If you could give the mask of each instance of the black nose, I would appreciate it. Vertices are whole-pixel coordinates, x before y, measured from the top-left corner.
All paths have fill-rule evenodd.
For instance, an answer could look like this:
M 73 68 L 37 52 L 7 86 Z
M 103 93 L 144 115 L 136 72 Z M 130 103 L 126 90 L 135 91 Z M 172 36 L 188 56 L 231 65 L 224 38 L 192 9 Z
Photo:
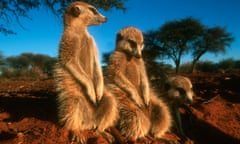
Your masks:
M 106 17 L 104 17 L 104 22 L 107 22 L 108 20 L 108 18 Z
M 137 58 L 140 59 L 141 57 L 142 56 L 138 54 L 134 56 Z

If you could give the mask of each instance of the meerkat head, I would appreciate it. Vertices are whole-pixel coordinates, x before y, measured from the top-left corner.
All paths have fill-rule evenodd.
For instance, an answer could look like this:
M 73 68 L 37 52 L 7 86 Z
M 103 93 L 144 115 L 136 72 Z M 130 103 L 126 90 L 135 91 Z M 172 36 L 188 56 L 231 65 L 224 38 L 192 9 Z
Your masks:
M 73 2 L 66 8 L 64 16 L 64 22 L 65 26 L 83 26 L 98 25 L 107 21 L 107 18 L 99 13 L 95 7 L 86 3 L 82 2 Z
M 137 58 L 141 58 L 142 56 L 142 50 L 144 46 L 144 40 L 142 32 L 138 29 L 134 27 L 126 27 L 122 29 L 117 33 L 116 42 L 116 50 L 125 52 L 127 54 L 131 56 L 133 56 Z
M 194 93 L 192 89 L 192 84 L 189 78 L 182 76 L 177 76 L 173 77 L 170 77 L 167 83 L 168 83 L 167 89 L 168 95 L 169 96 L 175 99 L 178 99 L 178 102 L 183 103 L 188 102 L 186 103 L 191 103 L 193 100 Z

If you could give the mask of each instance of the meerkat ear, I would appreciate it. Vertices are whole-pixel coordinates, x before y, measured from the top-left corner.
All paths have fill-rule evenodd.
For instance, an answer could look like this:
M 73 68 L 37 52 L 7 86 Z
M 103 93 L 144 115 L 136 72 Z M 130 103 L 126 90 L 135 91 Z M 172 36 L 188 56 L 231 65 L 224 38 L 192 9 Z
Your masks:
M 81 11 L 79 7 L 72 7 L 70 11 L 71 13 L 74 17 L 78 17 L 80 15 Z

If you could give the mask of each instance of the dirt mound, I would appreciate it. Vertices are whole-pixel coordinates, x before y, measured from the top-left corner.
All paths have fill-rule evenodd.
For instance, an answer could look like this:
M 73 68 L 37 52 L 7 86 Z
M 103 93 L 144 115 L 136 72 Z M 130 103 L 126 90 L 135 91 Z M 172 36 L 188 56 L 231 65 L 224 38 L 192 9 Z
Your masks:
M 49 144 L 64 143 L 69 143 L 68 132 L 59 126 L 57 122 L 56 95 L 53 84 L 53 80 L 44 80 L 40 81 L 10 81 L 0 82 L 0 144 L 10 144 L 14 143 L 29 144 L 45 143 Z M 180 109 L 183 121 L 184 130 L 186 134 L 191 140 L 185 142 L 185 143 L 208 144 L 216 143 L 221 144 L 229 143 L 234 144 L 240 143 L 240 91 L 239 87 L 240 83 L 240 74 L 201 74 L 197 74 L 187 75 L 192 81 L 195 88 L 196 95 L 194 99 L 194 102 L 191 107 L 191 112 L 189 112 L 184 109 Z M 181 143 L 179 138 L 173 132 L 169 132 L 163 137 L 167 140 L 155 140 L 149 137 L 149 142 L 156 144 L 158 143 L 162 144 L 171 142 L 174 143 Z M 105 139 L 91 131 L 87 131 L 84 133 L 89 143 L 108 143 Z M 130 142 L 133 143 L 141 143 L 139 142 Z

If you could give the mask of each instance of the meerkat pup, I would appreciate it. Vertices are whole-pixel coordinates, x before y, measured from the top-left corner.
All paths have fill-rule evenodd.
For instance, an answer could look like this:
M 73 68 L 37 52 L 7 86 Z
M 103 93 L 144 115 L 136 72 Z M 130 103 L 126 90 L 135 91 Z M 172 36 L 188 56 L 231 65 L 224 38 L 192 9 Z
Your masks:
M 163 91 L 159 93 L 162 93 L 161 98 L 165 99 L 166 102 L 168 102 L 174 122 L 174 127 L 176 131 L 176 132 L 183 140 L 187 140 L 188 139 L 183 130 L 181 117 L 178 109 L 180 106 L 186 103 L 187 104 L 192 103 L 193 99 L 194 93 L 192 89 L 192 84 L 190 79 L 186 77 L 177 75 L 179 76 L 169 77 L 165 84 Z
M 104 87 L 102 71 L 99 63 L 97 50 L 94 39 L 88 32 L 87 27 L 91 25 L 97 25 L 106 22 L 107 18 L 101 15 L 93 6 L 83 2 L 73 2 L 66 8 L 64 16 L 64 29 L 60 43 L 58 63 L 55 68 L 54 75 L 56 82 L 56 87 L 58 94 L 57 100 L 58 102 L 58 110 L 60 122 L 64 127 L 72 132 L 77 141 L 84 143 L 84 138 L 81 131 L 95 129 L 96 131 L 103 132 L 107 128 L 113 125 L 117 117 L 117 103 L 115 99 Z
M 144 40 L 142 32 L 138 29 L 134 27 L 126 27 L 117 32 L 116 42 L 116 46 L 114 51 L 111 56 L 107 67 L 105 72 L 105 76 L 106 82 L 112 93 L 117 97 L 118 101 L 119 115 L 119 119 L 116 127 L 120 130 L 121 134 L 132 140 L 136 140 L 145 136 L 149 133 L 155 137 L 160 138 L 169 128 L 171 123 L 171 119 L 169 111 L 167 106 L 159 99 L 155 96 L 150 87 L 145 69 L 144 62 L 142 58 L 142 50 L 144 46 Z

